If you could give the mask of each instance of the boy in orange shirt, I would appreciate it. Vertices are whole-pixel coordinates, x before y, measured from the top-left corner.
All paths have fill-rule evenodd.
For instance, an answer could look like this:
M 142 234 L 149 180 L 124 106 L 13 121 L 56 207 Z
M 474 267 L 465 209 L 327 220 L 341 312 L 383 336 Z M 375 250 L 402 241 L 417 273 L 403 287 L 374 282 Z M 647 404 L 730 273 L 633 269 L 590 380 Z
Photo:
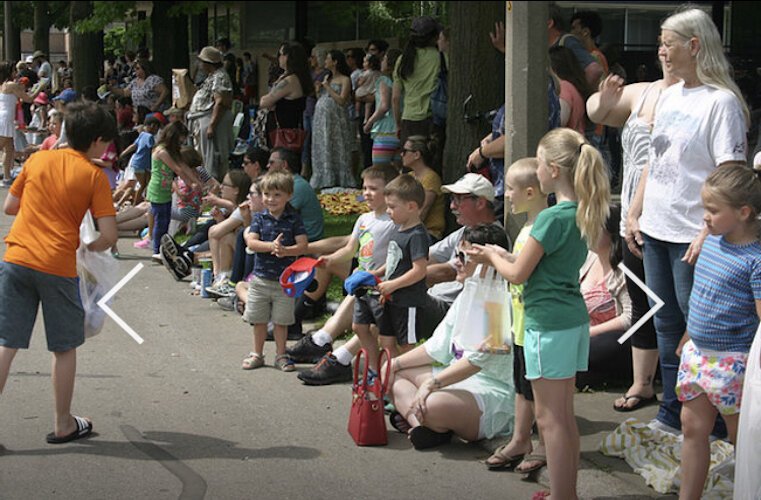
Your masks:
M 67 108 L 65 126 L 70 149 L 40 152 L 30 157 L 5 199 L 4 213 L 17 216 L 5 241 L 7 248 L 0 270 L 0 394 L 6 383 L 12 361 L 18 349 L 27 349 L 39 306 L 42 302 L 48 348 L 53 354 L 52 378 L 55 398 L 54 431 L 47 435 L 47 443 L 58 444 L 85 437 L 93 431 L 90 419 L 74 416 L 70 412 L 76 369 L 76 348 L 84 342 L 84 313 L 79 295 L 76 265 L 76 251 L 79 244 L 79 227 L 88 208 L 97 222 L 100 236 L 86 247 L 92 251 L 106 251 L 116 243 L 118 236 L 108 177 L 89 159 L 101 157 L 111 141 L 116 137 L 116 124 L 110 114 L 91 103 L 76 103 Z

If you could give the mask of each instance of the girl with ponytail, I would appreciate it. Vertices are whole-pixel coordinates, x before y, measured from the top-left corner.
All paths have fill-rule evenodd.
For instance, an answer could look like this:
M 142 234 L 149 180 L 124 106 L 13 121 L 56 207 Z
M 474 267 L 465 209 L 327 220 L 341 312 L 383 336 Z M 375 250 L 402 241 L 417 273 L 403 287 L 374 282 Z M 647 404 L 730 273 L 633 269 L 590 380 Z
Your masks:
M 525 329 L 524 350 L 527 379 L 531 381 L 539 430 L 544 437 L 553 498 L 576 498 L 577 473 L 580 450 L 578 429 L 575 420 L 573 403 L 576 371 L 587 371 L 589 352 L 589 317 L 579 286 L 579 271 L 586 259 L 588 246 L 596 245 L 609 214 L 610 193 L 607 169 L 598 151 L 575 130 L 561 128 L 550 131 L 542 138 L 537 149 L 538 168 L 537 175 L 543 193 L 555 193 L 558 204 L 539 213 L 529 236 L 518 257 L 491 246 L 474 245 L 469 253 L 476 262 L 490 264 L 512 284 L 524 284 Z

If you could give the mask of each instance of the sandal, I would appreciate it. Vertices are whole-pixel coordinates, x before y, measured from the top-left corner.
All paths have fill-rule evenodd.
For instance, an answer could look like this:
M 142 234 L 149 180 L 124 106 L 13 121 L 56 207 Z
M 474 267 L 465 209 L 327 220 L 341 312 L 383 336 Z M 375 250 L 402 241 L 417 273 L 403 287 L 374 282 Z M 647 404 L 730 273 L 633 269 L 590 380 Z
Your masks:
M 389 422 L 394 429 L 403 434 L 408 434 L 408 433 L 412 427 L 404 417 L 398 411 L 394 411 L 389 414 Z
M 529 474 L 542 468 L 546 466 L 547 462 L 546 455 L 540 454 L 527 454 L 523 459 L 520 464 L 515 467 L 514 471 L 523 474 Z M 524 468 L 518 468 L 524 463 L 528 463 L 531 462 L 535 462 L 532 466 Z
M 250 370 L 263 367 L 265 363 L 264 356 L 258 353 L 250 352 L 247 357 L 243 360 L 241 368 L 245 370 Z
M 532 500 L 545 500 L 546 498 L 551 496 L 551 495 L 550 491 L 546 490 L 542 490 L 544 491 L 539 491 L 535 492 L 532 496 Z
M 509 443 L 500 447 L 484 462 L 489 470 L 512 470 L 524 459 L 525 454 L 512 455 L 508 456 L 503 453 Z M 497 459 L 499 461 L 492 462 L 488 461 L 493 458 Z
M 70 434 L 63 436 L 58 436 L 53 432 L 47 434 L 46 439 L 47 443 L 52 444 L 62 444 L 89 436 L 93 430 L 93 423 L 82 417 L 72 415 L 75 422 L 75 429 Z
M 613 410 L 620 412 L 629 412 L 634 411 L 647 406 L 658 403 L 657 397 L 654 393 L 651 397 L 647 398 L 643 396 L 634 394 L 635 395 L 631 395 L 623 394 L 624 401 L 622 406 L 617 406 L 614 401 Z M 627 406 L 628 400 L 636 400 L 636 403 L 632 406 Z
M 292 359 L 286 354 L 280 354 L 275 359 L 274 366 L 284 372 L 291 372 L 295 371 L 295 365 Z

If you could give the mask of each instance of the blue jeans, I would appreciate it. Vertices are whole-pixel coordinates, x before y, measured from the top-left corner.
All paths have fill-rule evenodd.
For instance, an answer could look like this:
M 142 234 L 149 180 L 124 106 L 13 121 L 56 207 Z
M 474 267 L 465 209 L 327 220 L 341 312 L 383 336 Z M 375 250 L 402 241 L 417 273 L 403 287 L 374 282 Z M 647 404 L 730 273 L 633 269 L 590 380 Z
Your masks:
M 656 331 L 663 388 L 663 397 L 656 419 L 661 422 L 677 429 L 681 429 L 681 404 L 676 395 L 675 391 L 680 359 L 676 354 L 676 350 L 682 337 L 686 330 L 690 295 L 693 282 L 694 267 L 681 260 L 690 245 L 686 243 L 671 243 L 655 239 L 643 234 L 644 242 L 643 252 L 646 284 L 665 304 L 654 316 L 654 323 Z M 719 418 L 713 433 L 719 437 L 727 434 L 723 421 Z M 654 304 L 652 300 L 648 299 L 652 308 Z
M 152 239 L 154 254 L 158 254 L 160 249 L 160 241 L 162 236 L 168 232 L 171 219 L 171 202 L 163 203 L 155 203 L 151 202 L 151 213 L 154 219 L 154 225 Z

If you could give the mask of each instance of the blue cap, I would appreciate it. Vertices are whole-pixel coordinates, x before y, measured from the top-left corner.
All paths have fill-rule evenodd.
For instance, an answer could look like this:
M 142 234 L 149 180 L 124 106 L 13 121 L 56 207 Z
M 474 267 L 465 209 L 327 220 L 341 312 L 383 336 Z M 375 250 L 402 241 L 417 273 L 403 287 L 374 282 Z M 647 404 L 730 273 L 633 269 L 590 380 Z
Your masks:
M 51 100 L 58 100 L 62 101 L 66 104 L 76 100 L 78 97 L 77 92 L 73 89 L 69 88 L 63 90 L 60 94 Z
M 355 295 L 355 292 L 360 288 L 367 287 L 371 288 L 376 286 L 381 281 L 376 276 L 366 271 L 357 271 L 350 275 L 344 282 L 344 288 L 348 294 Z

